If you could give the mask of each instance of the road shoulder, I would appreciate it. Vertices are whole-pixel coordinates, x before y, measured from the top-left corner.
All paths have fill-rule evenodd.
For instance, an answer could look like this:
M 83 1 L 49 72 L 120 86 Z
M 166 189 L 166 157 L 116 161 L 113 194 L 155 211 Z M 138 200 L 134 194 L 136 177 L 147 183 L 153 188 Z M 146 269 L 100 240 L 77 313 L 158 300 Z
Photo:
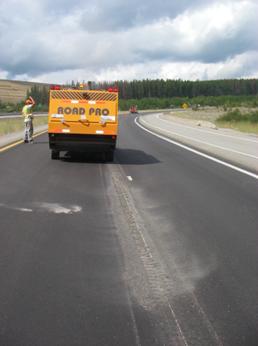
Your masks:
M 256 153 L 255 155 L 256 146 L 258 151 L 258 140 L 253 136 L 248 136 L 241 133 L 233 136 L 231 132 L 220 131 L 206 127 L 203 132 L 195 125 L 175 122 L 172 120 L 165 120 L 163 113 L 157 113 L 155 114 L 150 114 L 138 117 L 139 124 L 151 131 L 165 137 L 183 144 L 219 159 L 224 160 L 229 163 L 250 171 L 256 173 L 258 172 L 258 158 Z M 228 148 L 224 145 L 220 143 L 224 136 L 236 140 L 240 139 L 246 144 L 250 140 L 250 147 L 255 152 L 250 154 L 246 151 L 239 149 Z M 207 141 L 200 138 L 200 134 L 204 133 L 208 136 L 211 136 L 216 133 L 217 135 L 212 137 L 217 137 L 217 143 Z M 188 131 L 192 131 L 190 135 L 188 135 Z M 244 140 L 248 137 L 247 141 Z
M 0 149 L 2 149 L 16 142 L 23 140 L 24 131 L 18 131 L 20 132 L 16 132 L 1 136 L 0 137 Z M 34 132 L 35 135 L 47 130 L 47 125 L 43 125 L 35 127 Z

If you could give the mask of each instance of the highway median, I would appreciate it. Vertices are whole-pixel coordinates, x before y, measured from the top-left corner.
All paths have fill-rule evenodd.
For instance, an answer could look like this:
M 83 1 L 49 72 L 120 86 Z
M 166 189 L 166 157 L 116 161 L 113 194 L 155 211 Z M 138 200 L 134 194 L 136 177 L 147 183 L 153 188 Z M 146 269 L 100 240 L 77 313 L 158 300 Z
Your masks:
M 24 122 L 22 117 L 13 116 L 13 117 L 4 118 L 0 118 L 0 148 L 2 152 L 6 148 L 8 149 L 11 144 L 19 144 L 22 142 L 24 130 Z M 43 132 L 47 130 L 47 115 L 40 116 L 36 115 L 34 119 L 34 133 L 35 135 Z

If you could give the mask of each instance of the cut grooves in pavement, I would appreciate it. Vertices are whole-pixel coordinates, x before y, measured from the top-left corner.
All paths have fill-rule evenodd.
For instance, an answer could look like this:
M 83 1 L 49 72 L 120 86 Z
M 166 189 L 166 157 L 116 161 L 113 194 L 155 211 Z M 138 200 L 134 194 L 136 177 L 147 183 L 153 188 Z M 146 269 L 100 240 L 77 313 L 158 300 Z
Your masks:
M 180 285 L 184 285 L 180 278 L 176 278 L 178 273 L 172 279 L 168 274 L 148 234 L 148 232 L 145 228 L 144 223 L 136 209 L 128 185 L 126 177 L 118 165 L 109 165 L 110 173 L 114 191 L 110 193 L 118 200 L 114 210 L 121 211 L 120 216 L 120 221 L 115 221 L 118 225 L 118 236 L 123 250 L 125 265 L 125 280 L 133 300 L 143 308 L 147 315 L 149 313 L 155 317 L 156 321 L 161 321 L 158 330 L 160 341 L 165 344 L 182 345 L 186 346 L 197 345 L 200 341 L 199 337 L 205 329 L 206 339 L 210 345 L 223 345 L 208 318 L 193 293 L 187 293 L 187 302 L 191 304 L 193 310 L 196 318 L 202 330 L 187 330 L 187 322 L 183 321 L 179 318 L 173 300 L 174 296 L 173 287 L 177 292 L 178 280 Z M 189 339 L 189 335 L 198 334 Z M 123 223 L 123 227 L 119 227 L 119 223 Z

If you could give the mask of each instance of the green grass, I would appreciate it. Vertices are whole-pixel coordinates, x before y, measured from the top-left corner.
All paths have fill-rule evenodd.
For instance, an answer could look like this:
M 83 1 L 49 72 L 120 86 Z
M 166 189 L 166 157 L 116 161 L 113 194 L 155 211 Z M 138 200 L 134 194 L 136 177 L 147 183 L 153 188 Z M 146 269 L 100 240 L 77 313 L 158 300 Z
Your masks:
M 24 105 L 24 102 L 16 103 L 18 104 L 10 103 L 2 103 L 0 99 L 0 113 L 8 113 L 17 112 L 21 112 Z M 34 112 L 47 112 L 48 110 L 48 105 L 36 104 L 34 108 L 33 107 Z
M 5 119 L 1 119 L 0 117 L 0 136 L 16 132 L 22 131 L 24 128 L 24 123 L 23 118 Z M 43 117 L 35 117 L 33 123 L 34 127 L 47 124 L 48 118 L 49 117 L 45 116 Z
M 208 108 L 201 108 L 196 111 L 189 109 L 182 111 L 178 112 L 175 110 L 170 114 L 179 118 L 194 121 L 200 120 L 209 122 L 215 124 L 219 128 L 228 128 L 237 130 L 242 132 L 258 134 L 258 111 L 254 109 L 249 109 L 244 107 L 239 110 L 239 109 L 232 110 L 226 113 L 216 107 Z
M 216 124 L 218 127 L 229 128 L 235 129 L 244 132 L 253 133 L 258 134 L 258 111 L 241 112 L 238 108 L 234 110 L 230 111 L 220 117 L 216 120 Z
M 257 124 L 258 122 L 258 111 L 251 111 L 243 113 L 239 109 L 235 109 L 235 110 L 230 111 L 225 114 L 218 119 L 216 120 L 223 122 L 249 122 L 255 124 Z
M 243 132 L 250 133 L 258 134 L 258 124 L 250 123 L 252 122 L 242 121 L 237 121 L 231 122 L 223 121 L 216 121 L 216 126 L 220 128 L 228 128 L 236 130 Z

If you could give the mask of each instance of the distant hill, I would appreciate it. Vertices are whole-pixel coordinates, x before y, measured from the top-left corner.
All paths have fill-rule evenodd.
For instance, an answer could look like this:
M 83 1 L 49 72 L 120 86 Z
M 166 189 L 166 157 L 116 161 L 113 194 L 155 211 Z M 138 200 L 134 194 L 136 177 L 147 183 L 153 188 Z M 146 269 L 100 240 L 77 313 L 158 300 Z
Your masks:
M 17 103 L 25 99 L 27 94 L 27 90 L 30 90 L 33 85 L 42 86 L 50 86 L 50 84 L 32 82 L 20 81 L 4 80 L 0 79 L 0 101 L 3 102 Z

